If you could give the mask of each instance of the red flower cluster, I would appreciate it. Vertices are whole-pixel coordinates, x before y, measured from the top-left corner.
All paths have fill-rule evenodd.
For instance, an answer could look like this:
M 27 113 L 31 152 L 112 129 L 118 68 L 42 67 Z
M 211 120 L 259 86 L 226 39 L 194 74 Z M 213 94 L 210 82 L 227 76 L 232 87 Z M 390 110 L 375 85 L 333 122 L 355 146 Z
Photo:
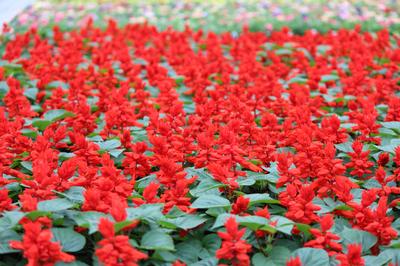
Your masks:
M 245 232 L 244 228 L 239 230 L 236 222 L 234 218 L 231 217 L 225 222 L 226 232 L 218 232 L 218 234 L 223 240 L 221 248 L 216 251 L 216 257 L 220 259 L 225 259 L 231 262 L 232 266 L 243 266 L 250 265 L 250 259 L 248 254 L 251 250 L 251 246 L 244 240 L 242 238 Z
M 28 261 L 27 265 L 32 266 L 49 266 L 53 265 L 58 262 L 71 262 L 75 260 L 74 256 L 68 254 L 61 251 L 61 247 L 59 243 L 52 241 L 52 234 L 49 228 L 43 228 L 43 225 L 39 222 L 27 222 L 23 226 L 25 232 L 22 241 L 11 241 L 10 244 L 11 248 L 22 250 L 24 256 Z
M 115 235 L 114 224 L 108 220 L 104 218 L 100 220 L 99 230 L 103 237 L 103 239 L 98 243 L 99 247 L 95 252 L 99 259 L 99 261 L 105 265 L 112 266 L 138 266 L 137 262 L 147 258 L 146 254 L 140 252 L 131 246 L 129 242 L 129 237 L 124 235 Z

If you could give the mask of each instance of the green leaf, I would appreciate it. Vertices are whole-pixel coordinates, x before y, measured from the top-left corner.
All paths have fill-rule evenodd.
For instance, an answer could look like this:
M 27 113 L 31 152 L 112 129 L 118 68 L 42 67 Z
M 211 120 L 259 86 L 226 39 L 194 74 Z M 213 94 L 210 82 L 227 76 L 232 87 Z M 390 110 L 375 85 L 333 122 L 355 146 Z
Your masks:
M 208 219 L 199 216 L 197 215 L 184 215 L 186 216 L 182 216 L 172 219 L 168 218 L 161 220 L 164 221 L 165 221 L 174 225 L 177 227 L 185 230 L 194 228 L 204 223 Z
M 203 195 L 198 198 L 192 203 L 191 207 L 197 209 L 205 209 L 219 207 L 226 207 L 230 206 L 230 201 L 225 198 L 220 196 L 214 195 Z
M 218 262 L 218 260 L 214 257 L 209 257 L 211 258 L 204 259 L 195 263 L 191 264 L 191 266 L 217 266 Z
M 271 162 L 269 168 L 267 168 L 269 174 L 251 172 L 247 172 L 247 176 L 250 178 L 257 180 L 265 180 L 271 183 L 276 183 L 279 178 L 279 174 L 277 168 L 277 163 L 275 162 Z
M 378 146 L 377 147 L 379 150 L 392 153 L 395 153 L 395 149 L 399 146 L 400 146 L 400 140 L 398 139 L 391 139 L 390 144 L 389 144 Z
M 223 214 L 219 214 L 212 227 L 210 228 L 213 229 L 217 229 L 215 228 L 223 227 L 229 217 L 235 217 L 236 221 L 237 220 L 237 216 L 232 214 L 226 213 L 221 213 Z
M 169 251 L 155 251 L 151 257 L 151 259 L 154 259 L 160 261 L 168 262 L 172 263 L 178 259 L 178 257 L 173 253 Z
M 48 125 L 49 126 L 52 122 L 48 120 L 46 120 L 34 119 L 32 123 L 32 127 L 33 126 L 37 128 L 41 131 L 44 131 Z
M 141 240 L 141 248 L 151 250 L 161 250 L 174 251 L 175 249 L 173 241 L 170 235 L 167 234 L 159 230 L 152 230 L 147 232 L 143 235 L 143 236 Z
M 346 246 L 350 244 L 358 243 L 362 245 L 363 251 L 363 252 L 367 252 L 370 248 L 376 244 L 377 240 L 376 236 L 373 235 L 368 232 L 362 230 L 352 229 L 345 227 L 341 233 L 339 235 L 341 236 L 343 245 Z
M 254 231 L 255 230 L 259 229 L 267 225 L 268 225 L 269 221 L 266 218 L 257 216 L 245 216 L 241 217 L 237 217 L 237 221 L 238 221 L 240 225 L 244 226 Z
M 23 212 L 15 211 L 7 211 L 2 213 L 3 217 L 0 218 L 0 233 L 7 230 L 11 229 L 16 226 L 19 222 L 25 215 Z
M 381 125 L 385 128 L 393 129 L 396 130 L 400 130 L 400 122 L 396 121 L 392 121 L 390 122 L 381 122 Z
M 89 230 L 89 235 L 98 231 L 98 227 L 100 220 L 100 218 L 105 217 L 107 217 L 107 215 L 103 213 L 93 211 L 90 211 L 86 212 L 73 212 L 71 213 L 72 219 L 76 222 L 78 226 L 88 228 Z
M 237 180 L 238 184 L 241 186 L 251 186 L 255 184 L 256 180 L 254 178 L 244 177 L 239 177 Z
M 125 220 L 127 221 L 123 221 L 114 223 L 114 229 L 116 233 L 120 231 L 124 228 L 128 226 L 129 226 L 135 222 L 133 221 Z
M 36 208 L 40 211 L 51 212 L 66 210 L 72 207 L 73 207 L 74 204 L 70 201 L 66 199 L 62 198 L 59 198 L 55 199 L 42 201 L 38 203 L 38 208 Z
M 276 246 L 274 245 L 269 254 L 269 258 L 277 265 L 285 265 L 287 261 L 287 258 L 289 258 L 291 253 L 291 252 L 287 247 L 283 246 Z
M 21 252 L 19 251 L 21 250 L 12 249 L 9 244 L 10 241 L 13 240 L 21 240 L 21 236 L 14 231 L 12 230 L 5 230 L 0 233 L 0 254 L 15 253 Z
M 326 75 L 322 75 L 321 78 L 321 82 L 325 83 L 327 82 L 339 80 L 339 77 L 337 75 L 333 74 L 330 74 Z
M 54 109 L 47 111 L 43 116 L 44 120 L 45 120 L 53 122 L 64 119 L 64 118 L 69 117 L 73 117 L 74 115 L 74 114 L 65 110 L 61 109 Z
M 47 84 L 48 89 L 49 88 L 54 88 L 61 87 L 63 89 L 67 89 L 69 88 L 69 84 L 65 82 L 61 81 L 53 81 Z
M 53 241 L 58 242 L 60 242 L 63 251 L 68 252 L 75 252 L 79 251 L 85 246 L 86 242 L 86 241 L 85 237 L 80 234 L 76 232 L 71 228 L 52 228 L 51 230 L 53 234 Z
M 288 235 L 290 235 L 294 225 L 294 223 L 293 221 L 282 216 L 273 215 L 272 217 L 271 215 L 271 221 L 276 222 L 275 228 L 279 231 Z
M 38 90 L 38 88 L 32 87 L 34 88 L 29 88 L 24 91 L 24 94 L 27 98 L 32 100 L 35 101 L 37 96 Z
M 199 257 L 203 259 L 207 258 L 207 254 L 205 253 L 208 253 L 208 256 L 213 257 L 216 251 L 216 250 L 220 248 L 222 240 L 221 239 L 217 234 L 209 234 L 204 237 L 201 240 L 203 248 L 202 252 L 199 255 Z
M 311 226 L 307 224 L 297 223 L 295 224 L 298 230 L 304 233 L 307 237 L 310 236 L 311 236 L 310 230 L 311 228 Z
M 316 212 L 319 214 L 323 214 L 332 212 L 339 204 L 329 198 L 327 198 L 323 200 L 317 197 L 313 199 L 312 203 L 320 207 L 320 210 Z
M 281 48 L 277 49 L 274 51 L 276 55 L 288 55 L 292 54 L 292 50 L 285 48 Z
M 266 257 L 261 253 L 257 253 L 252 257 L 251 261 L 253 266 L 276 266 L 276 265 L 272 260 L 267 257 Z
M 31 172 L 32 172 L 32 162 L 28 161 L 21 161 L 20 163 L 22 167 L 26 169 Z
M 274 246 L 268 254 L 268 257 L 266 257 L 261 253 L 256 253 L 252 258 L 252 262 L 254 266 L 275 266 L 286 265 L 286 263 L 289 257 L 290 257 L 291 251 L 287 248 L 283 246 Z
M 85 190 L 85 188 L 80 186 L 73 186 L 62 194 L 66 195 L 64 196 L 73 202 L 83 203 L 84 199 L 84 195 L 83 194 Z
M 300 259 L 302 263 L 302 265 L 319 266 L 325 266 L 329 265 L 329 257 L 326 251 L 322 249 L 310 248 L 301 248 L 296 250 L 292 253 L 291 257 L 296 257 L 297 255 Z
M 341 143 L 339 144 L 335 144 L 336 149 L 345 153 L 353 152 L 352 146 L 352 142 L 348 141 L 350 142 Z
M 299 84 L 305 84 L 307 83 L 307 79 L 303 77 L 299 76 L 295 76 L 297 77 L 291 78 L 288 82 L 288 84 L 296 83 Z
M 164 218 L 164 216 L 162 212 L 164 205 L 162 204 L 144 204 L 140 206 L 135 208 L 128 208 L 126 209 L 127 213 L 127 220 L 135 220 L 137 219 L 146 221 L 150 223 L 156 223 L 160 220 Z
M 379 266 L 384 265 L 390 261 L 391 257 L 386 256 L 389 254 L 384 254 L 382 257 L 381 254 L 383 254 L 383 252 L 381 252 L 380 256 L 365 256 L 363 257 L 365 265 L 375 265 Z M 390 255 L 392 255 L 391 253 Z
M 121 142 L 119 140 L 115 139 L 110 139 L 112 140 L 107 140 L 103 142 L 99 142 L 97 143 L 99 146 L 101 150 L 105 150 L 108 151 L 113 150 L 121 146 Z
M 219 190 L 217 189 L 224 186 L 223 184 L 219 183 L 212 179 L 201 179 L 200 177 L 200 183 L 194 188 L 190 190 L 190 194 L 195 197 L 198 197 L 206 194 L 209 195 L 216 195 L 220 194 Z
M 380 253 L 378 257 L 380 262 L 381 261 L 390 262 L 394 265 L 400 265 L 400 250 L 398 249 L 386 249 Z M 376 263 L 375 265 L 377 265 Z
M 152 181 L 156 180 L 156 176 L 155 174 L 151 174 L 151 175 L 138 179 L 136 182 L 137 187 L 142 189 L 147 187 Z
M 109 154 L 115 158 L 119 157 L 119 155 L 121 155 L 124 150 L 125 149 L 111 149 L 113 150 L 109 150 Z
M 260 203 L 277 204 L 281 203 L 280 202 L 279 200 L 273 199 L 270 197 L 268 193 L 256 193 L 252 194 L 248 194 L 244 195 L 245 198 L 249 198 L 250 200 L 250 205 L 252 205 Z
M 187 240 L 176 245 L 176 253 L 179 258 L 187 264 L 191 265 L 192 264 L 198 261 L 199 256 L 201 253 L 203 248 L 202 243 L 200 240 L 192 238 L 187 239 Z M 208 252 L 206 250 L 207 254 L 208 256 Z
M 215 228 L 223 227 L 225 223 L 229 217 L 234 217 L 237 222 L 241 225 L 246 227 L 254 231 L 259 229 L 261 230 L 268 231 L 272 233 L 273 233 L 277 232 L 275 228 L 269 225 L 269 220 L 263 217 L 255 216 L 240 216 L 227 213 L 223 213 L 219 215 L 218 216 L 214 223 L 212 227 L 212 229 L 217 229 Z
M 23 135 L 27 137 L 32 138 L 32 139 L 37 137 L 38 134 L 37 131 L 35 131 L 28 129 L 21 129 L 20 131 L 22 134 Z
M 45 216 L 50 217 L 52 213 L 48 211 L 41 211 L 35 210 L 37 211 L 33 211 L 26 214 L 26 217 L 32 220 L 35 220 L 40 217 L 44 217 Z

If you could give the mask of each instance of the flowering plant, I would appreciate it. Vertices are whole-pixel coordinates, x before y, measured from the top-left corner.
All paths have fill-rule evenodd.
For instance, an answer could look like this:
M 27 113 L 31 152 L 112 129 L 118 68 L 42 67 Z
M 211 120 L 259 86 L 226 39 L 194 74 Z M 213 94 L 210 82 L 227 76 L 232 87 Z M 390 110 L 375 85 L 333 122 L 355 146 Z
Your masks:
M 96 28 L 90 19 L 83 27 L 65 32 L 56 27 L 46 33 L 32 29 L 19 35 L 5 32 L 0 63 L 0 259 L 8 265 L 20 262 L 30 265 L 297 265 L 398 265 L 400 261 L 399 245 L 400 143 L 399 88 L 400 38 L 385 30 L 372 34 L 358 28 L 322 34 L 312 31 L 298 36 L 286 28 L 267 34 L 246 29 L 238 36 L 199 31 L 186 27 L 184 31 L 160 30 L 150 24 L 129 24 L 121 28 L 111 19 L 105 29 Z

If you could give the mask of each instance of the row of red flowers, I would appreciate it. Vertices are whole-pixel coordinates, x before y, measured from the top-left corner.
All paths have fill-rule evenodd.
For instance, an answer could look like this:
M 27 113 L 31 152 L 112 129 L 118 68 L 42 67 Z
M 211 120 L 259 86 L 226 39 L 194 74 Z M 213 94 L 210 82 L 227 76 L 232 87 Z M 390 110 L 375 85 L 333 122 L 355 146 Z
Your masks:
M 29 31 L 15 36 L 7 33 L 2 37 L 6 42 L 0 65 L 0 212 L 0 258 L 8 263 L 22 261 L 30 265 L 52 265 L 59 263 L 114 265 L 281 265 L 398 265 L 400 261 L 399 239 L 400 149 L 400 107 L 399 88 L 400 38 L 385 30 L 372 34 L 355 29 L 322 34 L 310 31 L 303 35 L 293 35 L 287 28 L 269 35 L 244 29 L 240 35 L 195 32 L 188 28 L 181 33 L 172 29 L 161 31 L 150 25 L 127 25 L 121 28 L 111 20 L 105 30 L 99 29 L 90 24 L 74 31 L 62 32 L 57 28 Z

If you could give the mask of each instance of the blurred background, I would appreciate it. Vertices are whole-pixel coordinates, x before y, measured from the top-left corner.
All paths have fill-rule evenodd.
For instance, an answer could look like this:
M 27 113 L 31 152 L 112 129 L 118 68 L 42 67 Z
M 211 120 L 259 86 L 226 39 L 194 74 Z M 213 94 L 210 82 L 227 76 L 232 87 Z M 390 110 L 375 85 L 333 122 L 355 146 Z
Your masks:
M 353 28 L 357 23 L 361 25 L 363 30 L 374 31 L 384 28 L 389 28 L 392 33 L 400 32 L 400 5 L 399 0 L 349 0 L 345 1 L 333 0 L 328 1 L 318 0 L 258 0 L 231 0 L 199 1 L 193 0 L 148 0 L 144 1 L 132 0 L 74 0 L 70 1 L 60 0 L 0 0 L 0 4 L 9 1 L 8 10 L 14 2 L 20 3 L 18 12 L 12 18 L 8 18 L 10 25 L 16 27 L 20 30 L 24 30 L 28 27 L 51 26 L 58 23 L 61 28 L 71 28 L 86 22 L 89 18 L 93 19 L 95 24 L 101 26 L 105 24 L 109 18 L 116 18 L 119 24 L 148 22 L 157 26 L 161 29 L 171 26 L 177 29 L 183 29 L 185 25 L 189 25 L 195 29 L 211 30 L 217 32 L 229 31 L 236 32 L 240 31 L 243 25 L 248 25 L 251 30 L 268 31 L 286 26 L 290 27 L 295 33 L 302 33 L 309 28 L 324 32 L 332 29 L 345 28 Z M 0 17 L 5 18 L 4 11 L 0 11 Z

